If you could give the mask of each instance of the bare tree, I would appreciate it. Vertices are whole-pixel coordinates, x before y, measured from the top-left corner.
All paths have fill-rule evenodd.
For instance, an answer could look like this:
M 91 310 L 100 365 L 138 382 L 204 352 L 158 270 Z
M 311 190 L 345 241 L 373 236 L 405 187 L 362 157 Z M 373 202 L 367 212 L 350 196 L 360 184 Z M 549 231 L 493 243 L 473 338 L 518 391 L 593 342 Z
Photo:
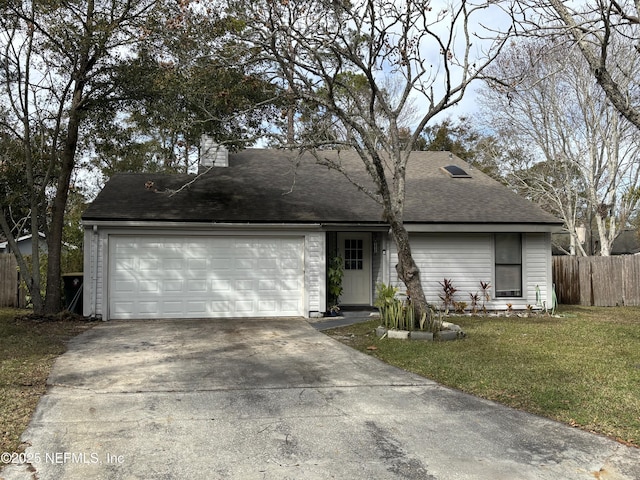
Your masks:
M 627 60 L 635 66 L 640 58 L 640 0 L 592 0 L 584 2 L 564 2 L 560 0 L 516 0 L 515 7 L 512 11 L 515 20 L 529 35 L 558 36 L 571 39 L 578 48 L 588 65 L 593 76 L 605 93 L 610 102 L 627 120 L 640 130 L 640 85 L 637 71 L 629 70 Z
M 339 162 L 322 155 L 324 146 L 355 150 L 362 161 L 362 167 L 373 181 L 374 189 L 358 183 L 359 188 L 379 203 L 398 250 L 397 272 L 421 314 L 428 311 L 418 268 L 412 257 L 408 233 L 404 226 L 405 176 L 410 153 L 423 130 L 435 116 L 459 102 L 471 82 L 480 77 L 502 47 L 505 37 L 482 38 L 486 32 L 476 19 L 483 15 L 501 12 L 490 3 L 463 1 L 446 5 L 425 0 L 294 1 L 263 0 L 249 3 L 239 1 L 233 14 L 247 16 L 247 29 L 242 33 L 263 56 L 265 64 L 273 66 L 273 76 L 285 84 L 291 107 L 300 112 L 301 104 L 313 109 L 325 120 L 319 124 L 331 125 L 331 136 L 322 131 L 302 131 L 283 139 L 282 145 L 311 151 L 319 162 L 348 175 Z
M 611 104 L 593 78 L 588 65 L 577 51 L 567 52 L 562 43 L 529 39 L 512 45 L 491 68 L 491 73 L 502 80 L 490 84 L 493 88 L 484 90 L 483 96 L 489 123 L 499 130 L 499 137 L 511 143 L 530 146 L 531 155 L 507 155 L 508 178 L 513 186 L 562 218 L 580 254 L 587 254 L 578 241 L 578 227 L 596 225 L 599 235 L 602 255 L 610 255 L 613 242 L 627 223 L 638 203 L 637 191 L 640 172 L 637 162 L 640 145 L 635 127 L 625 120 Z M 640 71 L 640 62 L 629 62 L 629 72 Z M 620 86 L 626 87 L 625 79 L 614 78 Z

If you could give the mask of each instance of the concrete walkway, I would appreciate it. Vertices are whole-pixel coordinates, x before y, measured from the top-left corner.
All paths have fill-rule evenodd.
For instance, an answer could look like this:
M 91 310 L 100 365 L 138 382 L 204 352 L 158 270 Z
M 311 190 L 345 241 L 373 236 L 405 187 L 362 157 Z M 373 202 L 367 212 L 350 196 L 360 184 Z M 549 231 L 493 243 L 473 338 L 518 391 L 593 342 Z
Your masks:
M 349 311 L 345 312 L 341 312 L 340 316 L 332 317 L 324 317 L 308 319 L 307 321 L 317 330 L 323 331 L 329 329 L 352 325 L 354 324 L 368 321 L 374 318 L 379 318 L 379 314 L 377 312 L 365 311 Z
M 399 370 L 326 337 L 302 319 L 200 320 L 105 322 L 75 338 L 54 366 L 47 391 L 22 439 L 29 445 L 24 456 L 31 464 L 9 465 L 0 475 L 6 479 L 303 479 L 552 479 L 640 479 L 640 452 L 610 440 L 444 388 L 424 378 Z

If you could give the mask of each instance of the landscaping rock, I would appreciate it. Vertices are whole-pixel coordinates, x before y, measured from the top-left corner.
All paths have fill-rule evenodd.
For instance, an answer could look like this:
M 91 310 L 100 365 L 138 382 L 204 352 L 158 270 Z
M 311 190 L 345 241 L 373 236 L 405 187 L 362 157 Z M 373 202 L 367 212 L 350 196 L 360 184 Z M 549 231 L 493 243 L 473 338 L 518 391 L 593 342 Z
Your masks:
M 444 322 L 443 320 L 442 325 L 442 329 L 445 330 L 455 331 L 457 332 L 462 331 L 461 327 L 458 326 L 458 325 L 448 322 Z
M 382 326 L 376 327 L 375 332 L 377 337 L 382 338 L 386 337 L 388 338 L 406 340 L 426 341 L 441 340 L 455 340 L 466 336 L 459 326 L 451 324 L 448 324 L 458 328 L 454 330 L 449 329 L 440 331 L 435 334 L 431 332 L 416 330 L 411 332 L 404 330 L 388 329 Z
M 403 330 L 388 330 L 387 333 L 388 338 L 401 339 L 405 339 L 405 340 L 409 338 L 409 331 Z
M 410 339 L 412 340 L 433 341 L 434 336 L 432 332 L 420 331 L 412 331 L 410 334 Z
M 436 338 L 439 340 L 444 341 L 455 340 L 457 339 L 460 332 L 459 331 L 447 330 L 442 330 L 438 332 L 437 331 Z

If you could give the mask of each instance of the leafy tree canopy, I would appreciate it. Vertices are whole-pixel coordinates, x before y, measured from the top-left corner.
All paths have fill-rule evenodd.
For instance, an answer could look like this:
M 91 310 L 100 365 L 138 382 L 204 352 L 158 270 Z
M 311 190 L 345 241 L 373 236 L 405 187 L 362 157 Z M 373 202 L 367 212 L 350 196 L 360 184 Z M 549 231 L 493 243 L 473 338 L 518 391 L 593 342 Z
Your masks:
M 104 134 L 94 138 L 92 148 L 95 152 L 93 163 L 107 177 L 118 171 L 151 171 L 184 172 L 192 170 L 197 160 L 197 147 L 204 133 L 234 150 L 252 144 L 280 119 L 280 108 L 277 103 L 278 89 L 257 72 L 251 52 L 237 49 L 226 35 L 242 26 L 232 17 L 221 18 L 215 15 L 197 15 L 187 8 L 166 24 L 166 28 L 154 30 L 154 36 L 128 61 L 119 66 L 115 74 L 120 102 L 111 104 L 93 117 L 93 122 Z

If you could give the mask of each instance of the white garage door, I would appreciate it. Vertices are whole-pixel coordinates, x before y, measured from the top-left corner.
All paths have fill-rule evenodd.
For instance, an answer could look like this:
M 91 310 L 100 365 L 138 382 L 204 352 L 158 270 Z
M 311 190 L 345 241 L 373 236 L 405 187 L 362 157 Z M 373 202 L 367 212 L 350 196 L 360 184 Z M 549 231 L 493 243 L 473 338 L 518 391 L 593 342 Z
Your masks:
M 143 318 L 287 316 L 303 315 L 304 281 L 303 238 L 239 237 L 189 237 L 185 238 L 152 236 L 111 236 L 109 242 L 109 301 L 110 317 L 116 319 Z

